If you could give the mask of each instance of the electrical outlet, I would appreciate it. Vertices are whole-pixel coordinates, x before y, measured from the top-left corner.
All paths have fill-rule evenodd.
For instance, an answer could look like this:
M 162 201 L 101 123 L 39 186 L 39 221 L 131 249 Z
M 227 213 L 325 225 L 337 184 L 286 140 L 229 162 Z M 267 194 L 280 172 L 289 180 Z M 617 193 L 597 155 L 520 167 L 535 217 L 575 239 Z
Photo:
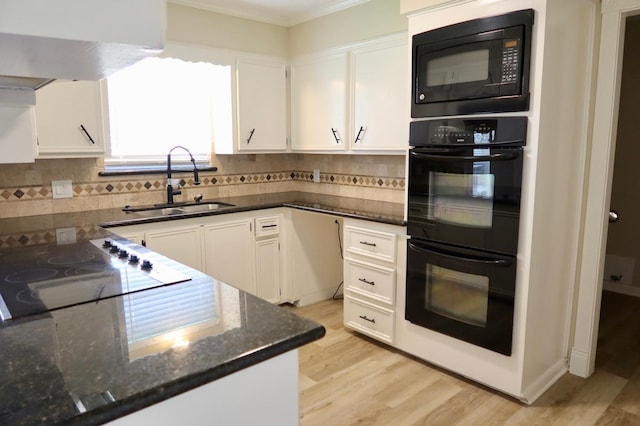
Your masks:
M 58 245 L 77 243 L 76 234 L 76 227 L 69 227 L 67 228 L 56 228 L 56 240 Z
M 51 182 L 52 190 L 52 196 L 54 199 L 71 198 L 73 197 L 72 182 L 71 180 L 57 180 Z
M 313 182 L 318 183 L 320 182 L 320 170 L 318 169 L 314 169 L 313 172 Z

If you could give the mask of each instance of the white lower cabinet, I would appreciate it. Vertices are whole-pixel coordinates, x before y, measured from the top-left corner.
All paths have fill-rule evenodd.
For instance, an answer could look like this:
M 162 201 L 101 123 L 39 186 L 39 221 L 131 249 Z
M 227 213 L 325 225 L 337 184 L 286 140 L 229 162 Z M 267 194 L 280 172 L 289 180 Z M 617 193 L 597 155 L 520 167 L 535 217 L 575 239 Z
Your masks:
M 389 344 L 395 344 L 396 286 L 404 281 L 405 272 L 404 257 L 398 255 L 403 252 L 406 241 L 406 228 L 398 226 L 345 218 L 344 225 L 344 326 Z
M 253 246 L 252 219 L 240 219 L 242 220 L 227 221 L 204 226 L 204 272 L 222 281 L 251 294 L 256 294 L 254 251 Z
M 199 226 L 187 226 L 146 232 L 143 240 L 147 248 L 177 261 L 197 270 L 202 270 L 202 234 Z
M 261 298 L 272 303 L 276 303 L 280 302 L 281 296 L 281 287 L 282 279 L 281 275 L 282 265 L 282 258 L 280 252 L 280 215 L 270 215 L 270 216 L 255 217 L 255 264 L 257 291 L 256 295 Z
M 246 212 L 152 223 L 111 228 L 112 232 L 195 269 L 251 294 L 273 303 L 281 302 L 281 288 L 283 284 L 283 260 L 280 237 L 281 212 L 274 210 L 263 210 L 269 214 L 256 216 L 256 212 Z

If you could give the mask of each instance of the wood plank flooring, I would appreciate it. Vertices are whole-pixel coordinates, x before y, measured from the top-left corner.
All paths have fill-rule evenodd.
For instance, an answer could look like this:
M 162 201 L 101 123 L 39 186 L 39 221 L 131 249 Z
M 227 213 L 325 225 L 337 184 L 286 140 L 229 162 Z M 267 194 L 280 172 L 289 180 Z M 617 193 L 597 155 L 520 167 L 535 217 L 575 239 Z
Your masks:
M 302 308 L 288 307 L 294 312 L 322 323 L 328 331 L 325 338 L 300 348 L 300 424 L 304 426 L 323 425 L 559 425 L 640 425 L 640 298 L 604 292 L 596 371 L 588 380 L 567 373 L 534 404 L 530 406 L 441 369 L 344 328 L 342 324 L 342 301 L 329 300 Z

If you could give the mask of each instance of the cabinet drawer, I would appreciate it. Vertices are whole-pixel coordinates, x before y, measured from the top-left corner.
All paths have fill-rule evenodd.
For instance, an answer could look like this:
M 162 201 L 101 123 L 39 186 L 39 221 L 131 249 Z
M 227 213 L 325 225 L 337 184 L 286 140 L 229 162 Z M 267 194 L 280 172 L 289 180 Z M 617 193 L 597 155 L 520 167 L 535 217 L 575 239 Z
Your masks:
M 279 233 L 279 216 L 265 216 L 263 217 L 257 217 L 255 220 L 255 226 L 256 230 L 255 232 L 256 238 L 259 238 L 267 236 L 278 235 Z
M 345 247 L 348 252 L 372 258 L 395 263 L 396 259 L 396 235 L 394 234 L 347 226 L 345 229 Z
M 393 305 L 395 301 L 395 291 L 396 273 L 395 269 L 356 261 L 348 258 L 345 262 L 345 287 L 348 291 L 369 297 L 381 302 Z
M 384 342 L 393 344 L 394 336 L 395 312 L 389 309 L 383 308 L 361 300 L 346 296 L 344 300 L 344 322 L 345 326 Z

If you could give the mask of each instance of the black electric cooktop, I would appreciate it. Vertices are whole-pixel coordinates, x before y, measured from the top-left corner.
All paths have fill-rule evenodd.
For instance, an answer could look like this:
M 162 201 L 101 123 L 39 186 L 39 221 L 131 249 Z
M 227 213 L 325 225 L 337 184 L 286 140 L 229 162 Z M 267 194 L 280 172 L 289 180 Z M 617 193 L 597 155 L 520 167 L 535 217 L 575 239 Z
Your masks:
M 47 245 L 13 248 L 0 251 L 0 317 L 2 321 L 50 311 L 87 302 L 97 303 L 102 299 L 156 287 L 191 280 L 189 276 L 162 265 L 154 265 L 140 253 L 110 239 L 96 239 L 61 245 Z

